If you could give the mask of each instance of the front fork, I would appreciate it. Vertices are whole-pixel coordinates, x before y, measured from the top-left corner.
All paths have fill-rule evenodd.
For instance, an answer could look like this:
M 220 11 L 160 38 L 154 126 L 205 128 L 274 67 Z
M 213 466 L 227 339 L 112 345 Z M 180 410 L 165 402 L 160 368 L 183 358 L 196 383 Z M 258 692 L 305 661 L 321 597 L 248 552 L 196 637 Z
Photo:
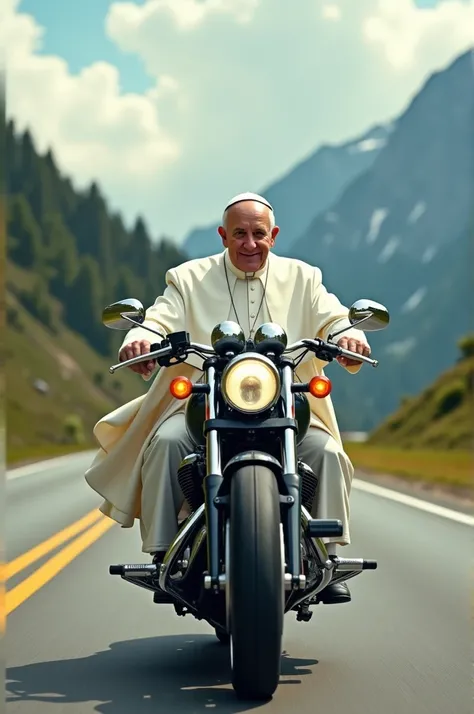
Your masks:
M 207 555 L 208 571 L 205 577 L 205 588 L 219 592 L 219 561 L 220 533 L 220 515 L 216 500 L 221 485 L 223 481 L 221 462 L 220 439 L 217 429 L 210 429 L 206 436 L 206 475 L 203 481 L 205 504 L 207 539 Z M 207 396 L 206 412 L 205 420 L 212 420 L 217 418 L 216 365 L 216 358 L 211 358 L 203 365 L 206 372 L 206 379 L 209 389 Z
M 288 551 L 288 572 L 285 576 L 285 585 L 287 589 L 294 590 L 305 588 L 305 577 L 301 572 L 301 554 L 300 550 L 301 530 L 301 498 L 300 479 L 297 466 L 296 432 L 292 427 L 284 430 L 284 439 L 282 453 L 283 479 L 286 486 L 288 495 L 284 497 L 283 526 L 287 535 Z M 206 435 L 206 474 L 203 483 L 206 512 L 208 572 L 205 577 L 205 588 L 218 592 L 220 588 L 219 576 L 220 528 L 220 515 L 216 499 L 223 480 L 220 453 L 220 441 L 218 431 L 212 428 Z M 206 421 L 218 418 L 217 409 L 216 374 L 215 360 L 211 358 L 204 364 L 208 388 Z M 294 421 L 294 399 L 292 391 L 293 369 L 292 361 L 284 361 L 282 372 L 282 392 L 285 417 Z
M 288 552 L 287 574 L 285 575 L 286 587 L 291 590 L 305 589 L 306 578 L 301 572 L 301 496 L 300 477 L 298 471 L 296 432 L 292 427 L 284 430 L 284 436 L 282 452 L 283 479 L 287 489 L 288 495 L 286 499 L 286 506 L 283 510 L 283 525 L 287 536 Z M 284 360 L 282 371 L 282 393 L 285 418 L 295 420 L 294 399 L 292 390 L 293 376 L 293 364 L 291 360 Z

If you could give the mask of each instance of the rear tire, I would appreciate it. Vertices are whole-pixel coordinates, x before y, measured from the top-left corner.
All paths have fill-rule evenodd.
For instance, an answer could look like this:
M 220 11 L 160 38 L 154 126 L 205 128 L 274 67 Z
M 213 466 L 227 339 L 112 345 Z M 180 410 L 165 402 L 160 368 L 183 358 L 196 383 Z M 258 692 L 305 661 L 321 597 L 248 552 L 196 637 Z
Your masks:
M 261 466 L 249 465 L 236 472 L 232 478 L 229 538 L 229 561 L 226 565 L 228 609 L 230 619 L 232 680 L 233 687 L 238 697 L 248 699 L 270 699 L 279 683 L 284 613 L 284 568 L 281 543 L 279 492 L 274 474 L 268 469 Z

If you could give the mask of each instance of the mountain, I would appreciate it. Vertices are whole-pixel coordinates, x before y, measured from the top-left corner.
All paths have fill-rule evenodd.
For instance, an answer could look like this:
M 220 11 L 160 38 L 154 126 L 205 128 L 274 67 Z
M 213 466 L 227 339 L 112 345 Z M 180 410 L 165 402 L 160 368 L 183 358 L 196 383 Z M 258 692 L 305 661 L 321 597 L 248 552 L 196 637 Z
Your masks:
M 292 255 L 312 257 L 334 251 L 335 245 L 376 255 L 378 263 L 386 263 L 395 252 L 419 259 L 426 266 L 442 246 L 447 244 L 465 228 L 473 199 L 474 146 L 473 109 L 474 51 L 462 55 L 445 70 L 432 75 L 396 123 L 394 130 L 375 159 L 370 170 L 356 177 L 326 212 L 315 215 L 311 224 L 289 248 Z
M 14 123 L 10 121 L 5 132 L 5 155 L 7 200 L 6 341 L 6 404 L 8 461 L 65 448 L 70 443 L 92 443 L 91 425 L 102 415 L 144 391 L 143 381 L 133 373 L 108 375 L 108 366 L 117 360 L 117 347 L 123 337 L 104 328 L 101 322 L 102 309 L 109 303 L 125 297 L 136 297 L 149 306 L 163 290 L 166 270 L 182 262 L 186 257 L 169 240 L 152 241 L 144 221 L 139 217 L 132 228 L 126 228 L 120 216 L 110 212 L 98 186 L 94 184 L 80 193 L 58 169 L 51 151 L 41 155 L 36 151 L 30 132 L 16 135 Z
M 300 163 L 281 178 L 257 193 L 266 197 L 275 208 L 278 224 L 281 230 L 276 245 L 276 253 L 285 254 L 294 238 L 305 231 L 314 217 L 333 203 L 339 196 L 341 192 L 351 181 L 371 167 L 393 129 L 391 125 L 375 127 L 362 136 L 341 145 L 323 145 L 316 152 Z M 220 241 L 217 231 L 219 221 L 213 225 L 192 230 L 185 239 L 183 248 L 191 258 L 203 257 L 219 251 Z
M 466 52 L 447 68 L 431 76 L 397 122 L 394 130 L 369 170 L 357 177 L 328 209 L 317 216 L 286 254 L 320 266 L 327 287 L 348 304 L 359 297 L 370 297 L 389 307 L 393 320 L 385 332 L 369 335 L 374 354 L 381 360 L 378 370 L 362 369 L 357 378 L 341 375 L 333 399 L 344 429 L 349 419 L 351 429 L 369 429 L 396 408 L 400 395 L 417 393 L 456 360 L 455 343 L 472 325 L 472 278 L 474 226 L 474 133 L 473 52 Z M 358 406 L 349 408 L 349 398 Z

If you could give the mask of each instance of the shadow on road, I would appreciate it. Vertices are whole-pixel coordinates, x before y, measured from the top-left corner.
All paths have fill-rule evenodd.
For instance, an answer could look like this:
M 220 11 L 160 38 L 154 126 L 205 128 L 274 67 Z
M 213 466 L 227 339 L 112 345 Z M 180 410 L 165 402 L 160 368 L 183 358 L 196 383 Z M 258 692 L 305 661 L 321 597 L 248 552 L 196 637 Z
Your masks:
M 211 709 L 231 713 L 249 711 L 263 705 L 256 703 L 238 701 L 230 685 L 230 668 L 228 647 L 219 644 L 214 635 L 177 635 L 126 641 L 111 644 L 109 649 L 84 658 L 37 663 L 8 669 L 6 673 L 7 702 L 38 702 L 49 703 L 54 713 L 53 705 L 59 705 L 62 711 L 67 703 L 98 702 L 94 711 L 104 714 L 146 714 L 176 711 L 185 714 Z M 284 651 L 281 662 L 281 675 L 292 678 L 280 680 L 280 692 L 289 684 L 299 684 L 301 675 L 311 674 L 309 666 L 318 664 L 317 660 L 292 658 Z

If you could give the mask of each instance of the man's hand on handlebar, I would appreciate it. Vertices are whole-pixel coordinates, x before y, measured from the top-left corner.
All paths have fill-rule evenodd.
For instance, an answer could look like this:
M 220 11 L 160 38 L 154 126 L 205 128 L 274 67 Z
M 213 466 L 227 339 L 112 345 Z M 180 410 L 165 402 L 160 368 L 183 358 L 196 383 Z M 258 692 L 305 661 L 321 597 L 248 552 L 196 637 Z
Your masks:
M 119 354 L 119 358 L 120 362 L 124 362 L 135 357 L 141 356 L 149 353 L 151 349 L 151 342 L 146 340 L 139 340 L 128 344 L 123 347 Z M 154 371 L 156 364 L 155 360 L 150 360 L 127 366 L 129 369 L 138 374 L 145 376 L 150 376 Z
M 369 357 L 371 353 L 370 347 L 365 342 L 352 338 L 342 337 L 337 343 L 340 348 L 368 357 Z M 335 359 L 343 366 L 348 367 L 355 366 L 361 364 L 360 361 L 343 356 L 340 356 Z

